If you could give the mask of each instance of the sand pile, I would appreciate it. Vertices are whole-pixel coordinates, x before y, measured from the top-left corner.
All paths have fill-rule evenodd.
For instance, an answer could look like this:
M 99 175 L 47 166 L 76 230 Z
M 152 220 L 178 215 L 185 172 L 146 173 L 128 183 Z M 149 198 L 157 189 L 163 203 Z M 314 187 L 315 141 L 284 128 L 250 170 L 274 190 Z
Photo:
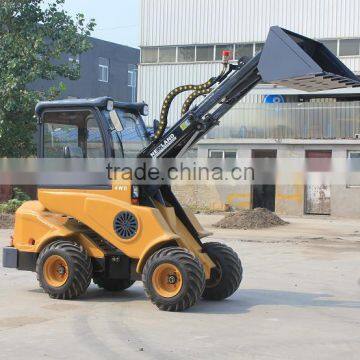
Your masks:
M 13 228 L 14 224 L 14 215 L 12 214 L 8 214 L 0 213 L 0 229 L 9 229 Z
M 236 229 L 254 229 L 267 228 L 275 226 L 283 225 L 288 224 L 275 214 L 268 210 L 263 208 L 257 208 L 252 210 L 241 209 L 233 213 L 228 214 L 221 220 L 217 222 L 214 226 L 219 228 Z

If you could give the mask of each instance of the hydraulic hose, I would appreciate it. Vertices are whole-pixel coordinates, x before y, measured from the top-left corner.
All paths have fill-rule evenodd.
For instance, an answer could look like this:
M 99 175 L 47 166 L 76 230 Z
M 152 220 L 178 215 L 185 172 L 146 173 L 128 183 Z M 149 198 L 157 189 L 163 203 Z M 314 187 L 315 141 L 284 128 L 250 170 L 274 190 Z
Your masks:
M 190 94 L 190 95 L 186 100 L 183 105 L 181 113 L 183 117 L 188 111 L 194 102 L 197 98 L 203 95 L 207 95 L 212 91 L 211 87 L 216 83 L 219 83 L 227 77 L 231 71 L 231 67 L 228 66 L 228 62 L 224 62 L 223 64 L 223 68 L 221 72 L 218 76 L 219 77 L 209 79 L 213 81 L 212 85 L 203 89 L 198 90 Z
M 210 92 L 209 90 L 216 82 L 217 78 L 211 78 L 206 82 L 202 84 L 196 85 L 188 85 L 180 86 L 172 90 L 166 97 L 163 104 L 161 111 L 158 129 L 154 135 L 155 140 L 161 137 L 165 132 L 168 120 L 168 114 L 172 103 L 176 96 L 184 92 L 189 91 L 194 91 L 187 100 L 191 97 L 190 102 L 192 98 L 191 96 L 196 93 L 200 92 L 204 94 Z M 189 108 L 193 102 L 200 94 L 195 97 L 189 105 Z M 186 101 L 183 108 L 184 109 Z
M 190 94 L 190 95 L 186 100 L 184 103 L 182 108 L 181 113 L 182 116 L 185 115 L 190 108 L 191 106 L 197 98 L 203 95 L 206 95 L 210 93 L 212 89 L 210 88 L 207 89 L 196 91 Z
M 209 94 L 213 90 L 211 89 L 214 84 L 222 82 L 232 71 L 231 65 L 230 67 L 226 59 L 223 63 L 223 68 L 220 74 L 216 77 L 212 77 L 206 82 L 202 84 L 196 85 L 188 85 L 180 86 L 171 91 L 166 97 L 162 106 L 159 123 L 158 127 L 154 135 L 154 140 L 159 139 L 165 132 L 168 121 L 168 116 L 171 105 L 176 96 L 184 92 L 189 91 L 193 91 L 184 103 L 181 112 L 182 116 L 188 111 L 196 99 L 200 96 Z

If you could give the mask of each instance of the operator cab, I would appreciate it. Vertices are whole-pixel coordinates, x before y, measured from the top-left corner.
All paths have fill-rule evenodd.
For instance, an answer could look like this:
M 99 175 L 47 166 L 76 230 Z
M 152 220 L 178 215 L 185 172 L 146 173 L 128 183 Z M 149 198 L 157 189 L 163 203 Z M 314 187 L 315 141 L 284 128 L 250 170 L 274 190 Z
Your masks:
M 43 158 L 135 158 L 143 148 L 149 144 L 149 135 L 142 118 L 148 114 L 148 106 L 144 103 L 125 103 L 117 102 L 107 97 L 92 99 L 72 99 L 38 103 L 36 111 L 39 121 L 38 157 Z

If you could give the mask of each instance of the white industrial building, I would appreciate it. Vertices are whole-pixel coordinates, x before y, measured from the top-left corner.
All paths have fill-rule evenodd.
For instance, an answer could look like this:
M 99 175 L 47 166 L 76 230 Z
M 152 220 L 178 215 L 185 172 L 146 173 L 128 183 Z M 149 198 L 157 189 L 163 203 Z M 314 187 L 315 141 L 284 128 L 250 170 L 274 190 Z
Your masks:
M 231 50 L 235 60 L 242 56 L 252 56 L 261 49 L 270 27 L 276 25 L 321 41 L 343 61 L 355 73 L 360 74 L 360 0 L 141 0 L 141 63 L 139 67 L 138 99 L 146 101 L 150 107 L 150 120 L 158 118 L 163 100 L 169 91 L 180 85 L 201 83 L 218 74 L 221 68 L 222 50 Z M 360 95 L 360 89 L 347 89 L 311 94 L 278 86 L 260 84 L 245 97 L 222 121 L 220 127 L 212 131 L 198 146 L 198 156 L 203 157 L 287 157 L 291 154 L 296 157 L 355 158 L 360 156 Z M 263 188 L 249 185 L 246 189 L 216 192 L 205 205 L 216 207 L 228 204 L 245 207 L 265 206 L 280 212 L 291 214 L 317 213 L 344 216 L 360 216 L 360 207 L 354 204 L 354 197 L 360 200 L 360 184 L 346 184 L 340 192 L 330 184 L 325 184 L 320 196 L 318 191 L 305 184 L 285 187 L 279 186 Z M 185 95 L 176 100 L 170 114 L 170 124 L 178 119 Z M 265 204 L 258 201 L 259 197 L 266 200 Z

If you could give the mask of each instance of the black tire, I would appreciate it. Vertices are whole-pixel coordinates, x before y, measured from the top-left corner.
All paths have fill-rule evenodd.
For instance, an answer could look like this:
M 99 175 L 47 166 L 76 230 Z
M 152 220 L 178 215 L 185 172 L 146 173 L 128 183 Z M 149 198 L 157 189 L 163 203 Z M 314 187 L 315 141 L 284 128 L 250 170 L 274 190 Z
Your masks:
M 229 247 L 220 243 L 213 242 L 204 244 L 204 250 L 218 267 L 212 270 L 211 277 L 206 283 L 205 289 L 202 295 L 203 298 L 209 300 L 222 300 L 232 295 L 239 287 L 242 280 L 243 271 L 241 262 L 237 254 Z
M 121 291 L 125 290 L 134 284 L 135 281 L 132 281 L 128 279 L 111 279 L 107 278 L 102 274 L 100 274 L 93 277 L 93 282 L 100 288 L 104 289 L 108 291 Z
M 205 275 L 203 267 L 199 259 L 187 250 L 179 247 L 170 247 L 157 250 L 147 261 L 143 270 L 142 279 L 146 294 L 150 299 L 160 310 L 169 311 L 182 311 L 194 305 L 201 298 L 205 285 Z M 181 277 L 181 287 L 176 295 L 171 297 L 165 297 L 159 294 L 154 286 L 153 279 L 154 272 L 161 264 L 170 264 L 176 267 Z
M 39 256 L 36 265 L 37 278 L 40 285 L 51 298 L 60 299 L 73 299 L 85 293 L 91 281 L 92 275 L 92 265 L 91 260 L 82 246 L 72 241 L 66 240 L 58 240 L 44 247 Z M 46 281 L 46 275 L 44 275 L 44 265 L 49 258 L 54 255 L 62 258 L 66 263 L 68 270 L 67 281 L 61 286 L 54 287 Z

